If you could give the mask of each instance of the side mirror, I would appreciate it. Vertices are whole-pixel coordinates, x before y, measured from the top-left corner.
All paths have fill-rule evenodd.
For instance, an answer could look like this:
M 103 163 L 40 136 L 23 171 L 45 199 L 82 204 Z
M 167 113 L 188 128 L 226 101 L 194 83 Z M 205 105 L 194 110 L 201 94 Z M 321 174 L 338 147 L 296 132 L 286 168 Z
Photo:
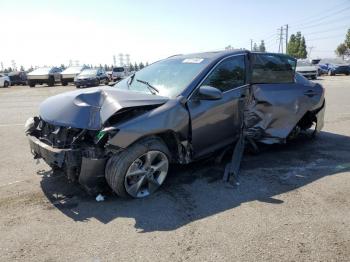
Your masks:
M 214 87 L 208 86 L 201 86 L 199 89 L 198 98 L 201 100 L 218 100 L 222 98 L 222 92 L 218 89 Z

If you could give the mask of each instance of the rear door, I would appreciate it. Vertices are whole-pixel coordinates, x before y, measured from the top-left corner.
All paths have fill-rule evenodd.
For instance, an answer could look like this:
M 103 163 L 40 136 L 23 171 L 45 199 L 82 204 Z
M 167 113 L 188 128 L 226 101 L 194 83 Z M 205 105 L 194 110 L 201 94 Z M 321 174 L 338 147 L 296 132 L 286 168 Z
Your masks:
M 250 130 L 260 131 L 260 134 L 254 134 L 255 137 L 260 137 L 268 143 L 273 142 L 277 142 L 287 137 L 291 131 L 298 122 L 310 108 L 314 102 L 313 98 L 316 94 L 312 87 L 295 82 L 295 70 L 296 60 L 288 56 L 279 54 L 256 53 L 252 55 L 252 63 L 251 88 L 254 100 L 254 105 L 251 109 L 251 114 L 255 121 L 248 121 Z
M 198 158 L 233 142 L 238 136 L 242 119 L 242 103 L 248 87 L 246 77 L 246 55 L 242 54 L 228 57 L 220 61 L 203 80 L 191 97 L 188 104 L 191 119 L 192 135 L 193 157 Z M 218 100 L 198 100 L 198 90 L 200 86 L 211 86 L 221 90 L 223 94 L 222 99 Z

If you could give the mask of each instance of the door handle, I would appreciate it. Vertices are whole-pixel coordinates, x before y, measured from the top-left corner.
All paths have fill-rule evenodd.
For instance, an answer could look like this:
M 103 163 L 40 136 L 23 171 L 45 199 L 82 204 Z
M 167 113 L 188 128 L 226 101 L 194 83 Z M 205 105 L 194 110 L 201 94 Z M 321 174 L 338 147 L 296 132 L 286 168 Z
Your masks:
M 312 90 L 309 90 L 305 92 L 304 95 L 309 96 L 307 97 L 312 97 L 318 94 Z

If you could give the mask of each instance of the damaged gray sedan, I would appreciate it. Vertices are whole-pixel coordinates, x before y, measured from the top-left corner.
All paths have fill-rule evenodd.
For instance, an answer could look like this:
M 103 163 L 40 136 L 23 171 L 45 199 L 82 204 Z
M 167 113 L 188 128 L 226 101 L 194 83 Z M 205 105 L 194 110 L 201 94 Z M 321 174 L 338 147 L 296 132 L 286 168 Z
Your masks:
M 212 52 L 173 56 L 150 65 L 111 87 L 100 87 L 69 92 L 48 98 L 40 105 L 40 115 L 28 120 L 26 124 L 26 132 L 34 158 L 41 158 L 53 168 L 63 170 L 70 179 L 79 181 L 90 194 L 100 193 L 102 185 L 107 183 L 118 196 L 140 198 L 150 195 L 162 185 L 167 176 L 170 163 L 186 164 L 199 159 L 236 144 L 242 136 L 252 143 L 283 143 L 303 131 L 311 129 L 316 132 L 322 128 L 325 107 L 324 90 L 321 85 L 314 83 L 295 73 L 296 60 L 286 55 L 267 53 L 256 53 L 240 50 L 238 51 Z

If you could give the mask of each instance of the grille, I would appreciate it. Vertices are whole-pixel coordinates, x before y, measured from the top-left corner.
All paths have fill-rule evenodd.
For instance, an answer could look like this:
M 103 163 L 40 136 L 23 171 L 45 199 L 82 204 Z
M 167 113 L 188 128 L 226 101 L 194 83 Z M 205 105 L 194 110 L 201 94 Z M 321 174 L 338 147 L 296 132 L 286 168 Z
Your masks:
M 70 148 L 74 140 L 83 130 L 81 129 L 66 127 L 52 125 L 42 120 L 41 120 L 38 126 L 39 136 L 38 138 L 43 142 L 55 148 Z

